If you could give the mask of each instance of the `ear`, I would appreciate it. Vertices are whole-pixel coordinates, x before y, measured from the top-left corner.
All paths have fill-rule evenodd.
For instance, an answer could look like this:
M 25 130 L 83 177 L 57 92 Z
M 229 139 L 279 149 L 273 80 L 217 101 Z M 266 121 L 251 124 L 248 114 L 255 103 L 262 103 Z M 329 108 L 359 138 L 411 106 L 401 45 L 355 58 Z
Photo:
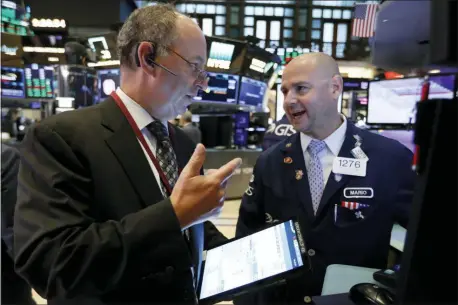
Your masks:
M 142 69 L 147 73 L 149 74 L 153 74 L 155 72 L 154 57 L 155 48 L 149 43 L 145 42 L 141 42 L 138 46 L 136 52 L 136 56 L 137 66 Z
M 336 74 L 336 75 L 333 76 L 331 80 L 331 92 L 332 96 L 336 99 L 342 94 L 343 90 L 343 80 L 341 76 Z

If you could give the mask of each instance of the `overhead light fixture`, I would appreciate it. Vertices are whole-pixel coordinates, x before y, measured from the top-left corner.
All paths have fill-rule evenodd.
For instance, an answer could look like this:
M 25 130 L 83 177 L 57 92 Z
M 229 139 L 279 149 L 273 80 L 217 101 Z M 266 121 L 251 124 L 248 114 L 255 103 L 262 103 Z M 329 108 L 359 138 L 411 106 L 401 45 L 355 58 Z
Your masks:
M 99 42 L 101 42 L 104 48 L 104 50 L 108 50 L 108 45 L 104 36 L 100 36 L 98 37 L 94 37 L 88 38 L 88 42 L 91 48 L 95 51 L 96 51 L 96 47 L 95 49 L 94 43 Z
M 23 49 L 24 52 L 31 53 L 58 53 L 62 54 L 65 53 L 65 49 L 63 48 L 45 47 L 36 47 L 24 46 Z
M 30 21 L 32 21 L 32 26 L 36 28 L 61 28 L 65 29 L 66 27 L 66 21 L 63 19 L 46 19 L 44 18 L 40 19 L 34 18 Z
M 107 61 L 101 61 L 94 63 L 88 63 L 88 66 L 91 67 L 109 66 L 113 66 L 120 65 L 120 61 L 118 60 L 109 60 Z
M 59 62 L 59 58 L 57 57 L 48 57 L 48 61 L 53 62 Z
M 432 69 L 434 70 L 430 70 L 429 73 L 432 74 L 436 74 L 442 72 L 438 69 Z

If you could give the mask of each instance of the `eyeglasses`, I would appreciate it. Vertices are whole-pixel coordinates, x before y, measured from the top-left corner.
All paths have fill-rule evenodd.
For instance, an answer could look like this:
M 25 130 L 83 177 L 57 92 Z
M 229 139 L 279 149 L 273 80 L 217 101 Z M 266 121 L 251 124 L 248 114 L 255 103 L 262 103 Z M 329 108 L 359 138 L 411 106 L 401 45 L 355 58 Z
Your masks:
M 191 62 L 182 56 L 182 55 L 170 48 L 166 48 L 166 49 L 179 57 L 187 63 L 192 69 L 193 76 L 194 76 L 199 83 L 205 82 L 208 76 L 208 72 L 204 70 L 198 68 L 196 64 Z

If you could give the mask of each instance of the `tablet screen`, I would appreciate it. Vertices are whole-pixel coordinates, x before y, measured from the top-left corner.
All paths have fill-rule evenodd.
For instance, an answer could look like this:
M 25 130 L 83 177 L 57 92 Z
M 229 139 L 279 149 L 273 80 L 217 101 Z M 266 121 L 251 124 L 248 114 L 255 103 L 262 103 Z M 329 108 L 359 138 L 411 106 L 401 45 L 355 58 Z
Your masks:
M 200 300 L 208 298 L 224 292 L 250 284 L 303 266 L 303 262 L 299 245 L 293 221 L 287 221 L 248 236 L 233 241 L 213 249 L 207 251 L 205 264 L 203 270 L 202 279 L 202 283 L 200 291 Z

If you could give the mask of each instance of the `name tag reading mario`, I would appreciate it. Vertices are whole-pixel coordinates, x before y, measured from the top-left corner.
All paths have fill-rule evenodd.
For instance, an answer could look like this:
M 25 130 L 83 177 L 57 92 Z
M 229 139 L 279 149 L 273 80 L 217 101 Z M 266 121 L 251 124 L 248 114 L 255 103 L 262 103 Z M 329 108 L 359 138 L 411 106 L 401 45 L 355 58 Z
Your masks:
M 332 168 L 333 173 L 338 174 L 354 176 L 365 177 L 366 175 L 367 159 L 357 159 L 351 158 L 335 157 L 333 164 L 333 170 Z

